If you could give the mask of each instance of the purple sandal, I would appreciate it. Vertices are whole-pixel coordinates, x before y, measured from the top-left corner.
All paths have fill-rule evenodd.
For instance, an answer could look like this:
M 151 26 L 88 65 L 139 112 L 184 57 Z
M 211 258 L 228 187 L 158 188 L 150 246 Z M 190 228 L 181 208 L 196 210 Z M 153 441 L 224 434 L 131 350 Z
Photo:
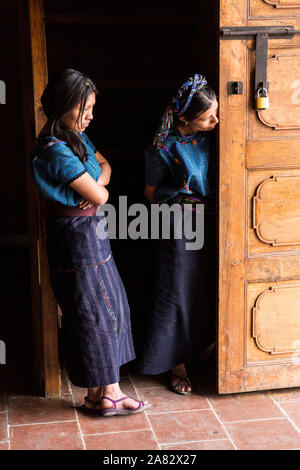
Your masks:
M 111 401 L 113 404 L 113 408 L 102 409 L 101 412 L 102 415 L 108 417 L 116 415 L 126 415 L 135 414 L 143 411 L 151 406 L 148 402 L 146 404 L 142 401 L 137 400 L 129 396 L 126 396 L 117 400 L 114 400 L 109 397 L 103 395 L 102 399 L 106 399 Z M 132 398 L 134 400 L 139 402 L 139 406 L 135 409 L 121 408 L 117 408 L 116 402 L 117 403 L 126 399 L 128 398 Z

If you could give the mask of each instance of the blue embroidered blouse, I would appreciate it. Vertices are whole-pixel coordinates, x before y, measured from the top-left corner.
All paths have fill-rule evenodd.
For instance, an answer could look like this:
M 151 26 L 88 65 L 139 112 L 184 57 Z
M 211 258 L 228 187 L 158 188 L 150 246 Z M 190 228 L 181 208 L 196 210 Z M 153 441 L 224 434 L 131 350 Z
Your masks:
M 158 150 L 152 146 L 147 149 L 145 153 L 145 174 L 146 184 L 153 186 L 157 186 L 155 193 L 155 201 L 159 203 L 165 202 L 180 193 L 191 194 L 195 192 L 205 196 L 211 192 L 209 181 L 207 176 L 209 161 L 209 141 L 208 132 L 199 132 L 195 135 L 186 137 L 182 136 L 176 128 L 172 128 L 164 144 Z
M 57 202 L 67 206 L 77 207 L 82 196 L 70 187 L 69 184 L 82 175 L 87 172 L 97 181 L 102 171 L 95 155 L 96 148 L 85 133 L 79 133 L 80 136 L 88 151 L 88 158 L 86 162 L 82 163 L 78 156 L 74 154 L 65 141 L 58 141 L 55 137 L 49 136 L 45 137 L 42 144 L 37 144 L 33 149 L 30 157 L 31 167 L 34 179 L 40 193 L 45 199 Z

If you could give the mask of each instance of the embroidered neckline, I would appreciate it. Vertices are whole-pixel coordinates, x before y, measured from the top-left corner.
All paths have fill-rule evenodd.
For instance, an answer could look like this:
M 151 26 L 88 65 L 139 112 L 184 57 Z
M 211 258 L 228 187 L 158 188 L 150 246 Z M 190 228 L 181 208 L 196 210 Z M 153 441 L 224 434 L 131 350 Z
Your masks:
M 174 127 L 173 127 L 171 133 L 170 131 L 170 136 L 176 141 L 180 143 L 189 144 L 187 143 L 192 143 L 196 144 L 201 141 L 204 140 L 204 132 L 200 132 L 200 130 L 198 133 L 188 136 L 182 136 L 178 130 Z

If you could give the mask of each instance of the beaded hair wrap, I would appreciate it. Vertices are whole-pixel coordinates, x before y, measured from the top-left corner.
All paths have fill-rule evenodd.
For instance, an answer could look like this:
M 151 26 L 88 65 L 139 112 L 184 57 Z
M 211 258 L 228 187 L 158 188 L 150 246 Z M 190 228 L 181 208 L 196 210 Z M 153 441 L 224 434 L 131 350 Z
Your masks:
M 174 115 L 179 116 L 185 112 L 189 106 L 195 93 L 199 91 L 202 88 L 208 84 L 204 76 L 197 74 L 195 74 L 187 80 L 181 87 L 171 101 L 164 114 L 163 115 L 160 127 L 154 138 L 153 144 L 158 147 L 162 146 L 167 137 L 170 130 L 173 124 L 174 120 Z M 190 88 L 190 92 L 188 97 L 185 103 L 180 110 L 180 99 L 184 91 Z

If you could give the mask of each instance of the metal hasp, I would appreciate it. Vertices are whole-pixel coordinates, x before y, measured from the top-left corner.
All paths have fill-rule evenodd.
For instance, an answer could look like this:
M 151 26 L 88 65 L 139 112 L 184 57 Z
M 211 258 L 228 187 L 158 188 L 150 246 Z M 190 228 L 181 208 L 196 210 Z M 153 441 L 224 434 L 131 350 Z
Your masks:
M 268 48 L 268 34 L 264 33 L 258 33 L 256 36 L 256 55 L 255 78 L 255 97 L 257 97 L 259 90 L 264 89 L 268 91 L 267 72 Z
M 228 40 L 248 39 L 252 39 L 256 37 L 259 33 L 263 33 L 267 34 L 269 38 L 274 39 L 289 37 L 293 38 L 294 34 L 300 34 L 300 31 L 296 31 L 293 26 L 268 26 L 258 27 L 254 26 L 252 27 L 225 27 L 221 28 L 220 33 L 221 39 Z
M 227 40 L 256 39 L 256 55 L 255 78 L 255 83 L 254 87 L 255 93 L 255 99 L 257 98 L 259 91 L 263 89 L 268 93 L 267 71 L 268 49 L 268 39 L 293 38 L 295 34 L 300 34 L 300 31 L 295 30 L 293 26 L 265 26 L 263 27 L 225 27 L 221 28 L 220 33 L 221 39 Z
M 227 90 L 229 95 L 235 94 L 238 95 L 242 95 L 243 93 L 243 82 L 228 82 L 227 86 Z

